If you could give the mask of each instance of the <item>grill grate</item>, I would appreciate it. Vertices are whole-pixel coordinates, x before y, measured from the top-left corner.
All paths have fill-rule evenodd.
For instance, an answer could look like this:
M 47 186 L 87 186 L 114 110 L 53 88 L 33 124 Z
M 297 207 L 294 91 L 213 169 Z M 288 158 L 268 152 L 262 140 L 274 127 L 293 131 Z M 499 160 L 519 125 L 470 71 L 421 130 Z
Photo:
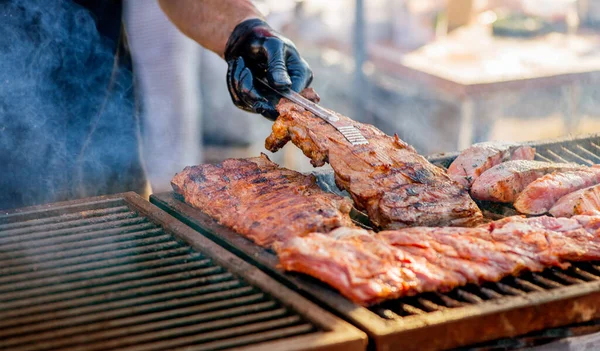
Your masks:
M 152 221 L 121 198 L 110 198 L 50 208 L 43 208 L 0 215 L 0 328 L 0 349 L 21 350 L 110 350 L 115 349 L 138 350 L 159 350 L 184 348 L 188 350 L 215 350 L 260 344 L 266 341 L 308 335 L 322 335 L 326 329 L 308 320 L 270 294 L 248 282 Z
M 164 193 L 151 196 L 151 201 L 203 234 L 262 268 L 281 281 L 310 295 L 349 320 L 368 333 L 372 341 L 371 349 L 394 349 L 400 346 L 407 350 L 438 350 L 506 337 L 512 337 L 534 331 L 600 318 L 600 306 L 597 302 L 600 297 L 600 263 L 577 263 L 567 270 L 549 269 L 540 273 L 525 273 L 515 277 L 508 277 L 497 283 L 464 286 L 447 293 L 426 293 L 413 297 L 390 301 L 368 308 L 356 306 L 330 288 L 307 276 L 283 272 L 277 268 L 278 260 L 274 254 L 258 247 L 248 240 L 219 224 L 201 212 L 185 204 L 174 193 Z M 537 149 L 537 160 L 556 162 L 573 162 L 590 165 L 600 162 L 600 135 L 592 135 L 584 138 L 531 143 Z M 485 214 L 494 219 L 517 213 L 511 206 L 479 203 Z M 336 189 L 333 172 L 315 172 L 318 183 L 324 190 L 348 195 Z M 458 153 L 428 157 L 430 161 L 443 167 L 448 167 Z M 503 349 L 501 345 L 492 343 L 487 346 Z M 548 334 L 541 337 L 548 340 Z
M 383 318 L 392 320 L 415 315 L 422 315 L 428 313 L 479 304 L 483 302 L 513 296 L 524 296 L 532 292 L 541 292 L 572 285 L 595 281 L 600 281 L 600 265 L 596 263 L 578 263 L 566 270 L 548 269 L 540 273 L 525 273 L 516 277 L 510 276 L 496 283 L 486 283 L 482 285 L 469 285 L 455 289 L 448 293 L 425 293 L 412 297 L 389 301 L 370 308 L 375 313 Z
M 550 162 L 572 162 L 585 165 L 600 164 L 600 135 L 591 135 L 586 137 L 577 139 L 568 138 L 564 139 L 536 142 L 523 143 L 532 146 L 536 148 L 536 160 Z M 435 155 L 428 157 L 431 162 L 446 168 L 449 166 L 459 153 L 455 152 Z

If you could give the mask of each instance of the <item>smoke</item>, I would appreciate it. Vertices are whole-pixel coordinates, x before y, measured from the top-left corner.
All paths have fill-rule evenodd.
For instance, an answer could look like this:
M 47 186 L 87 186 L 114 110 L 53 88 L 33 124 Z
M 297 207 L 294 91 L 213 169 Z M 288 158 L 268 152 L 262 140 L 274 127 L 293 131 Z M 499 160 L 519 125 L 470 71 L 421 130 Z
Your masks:
M 99 34 L 92 14 L 81 6 L 65 0 L 0 0 L 0 209 L 61 200 L 122 190 L 118 186 L 131 187 L 126 181 L 131 174 L 141 173 L 138 151 L 132 94 L 131 72 L 127 69 L 114 67 L 115 42 Z

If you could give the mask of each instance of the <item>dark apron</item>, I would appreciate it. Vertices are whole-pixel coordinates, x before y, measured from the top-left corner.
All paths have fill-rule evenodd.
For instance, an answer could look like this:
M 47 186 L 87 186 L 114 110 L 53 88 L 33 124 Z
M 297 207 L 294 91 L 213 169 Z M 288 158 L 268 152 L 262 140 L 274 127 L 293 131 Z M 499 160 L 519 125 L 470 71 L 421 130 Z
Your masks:
M 0 121 L 0 209 L 4 209 L 126 191 L 143 192 L 146 184 L 140 153 L 139 123 L 134 95 L 131 65 L 122 29 L 120 1 L 12 0 L 0 0 Z

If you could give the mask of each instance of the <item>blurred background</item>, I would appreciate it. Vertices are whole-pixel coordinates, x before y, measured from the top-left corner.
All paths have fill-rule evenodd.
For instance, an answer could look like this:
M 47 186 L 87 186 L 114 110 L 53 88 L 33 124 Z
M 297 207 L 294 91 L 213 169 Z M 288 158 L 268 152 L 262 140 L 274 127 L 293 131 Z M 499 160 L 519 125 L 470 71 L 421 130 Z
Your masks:
M 313 86 L 321 96 L 321 104 L 357 120 L 373 124 L 390 135 L 396 133 L 423 154 L 457 151 L 475 142 L 487 140 L 526 141 L 600 132 L 600 0 L 264 0 L 255 2 L 272 26 L 294 41 L 314 72 Z M 237 109 L 230 101 L 225 82 L 226 65 L 219 57 L 201 48 L 178 32 L 168 21 L 155 3 L 142 0 L 128 0 L 126 22 L 140 90 L 143 95 L 143 122 L 144 152 L 153 191 L 166 190 L 173 174 L 188 164 L 219 161 L 229 157 L 252 157 L 264 152 L 281 165 L 302 171 L 313 171 L 312 167 L 298 149 L 291 145 L 273 155 L 264 151 L 264 141 L 273 122 Z

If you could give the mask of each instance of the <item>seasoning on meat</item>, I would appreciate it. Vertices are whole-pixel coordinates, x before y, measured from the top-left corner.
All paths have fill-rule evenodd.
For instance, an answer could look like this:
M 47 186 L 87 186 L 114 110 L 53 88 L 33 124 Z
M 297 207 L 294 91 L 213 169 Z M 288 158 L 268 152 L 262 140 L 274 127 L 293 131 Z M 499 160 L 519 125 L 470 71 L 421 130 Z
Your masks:
M 517 197 L 525 188 L 529 184 L 548 173 L 586 169 L 586 167 L 574 164 L 541 162 L 539 161 L 516 160 L 505 162 L 495 166 L 486 171 L 478 178 L 474 182 L 471 189 L 471 194 L 475 199 L 507 203 L 511 203 L 515 201 Z
M 535 215 L 543 214 L 549 211 L 561 197 L 571 193 L 600 183 L 600 168 L 596 167 L 592 167 L 585 169 L 562 172 L 557 172 L 545 175 L 529 184 L 516 199 L 514 206 L 520 213 Z
M 186 168 L 172 179 L 173 189 L 184 197 L 185 201 L 194 207 L 199 209 L 222 224 L 251 239 L 259 245 L 268 247 L 276 240 L 291 236 L 304 234 L 317 231 L 326 232 L 341 226 L 351 227 L 353 224 L 349 216 L 352 205 L 349 199 L 333 194 L 325 192 L 318 187 L 315 177 L 280 167 L 264 156 L 246 159 L 229 159 L 215 165 L 206 164 Z
M 480 222 L 482 218 L 481 212 L 463 187 L 451 180 L 444 170 L 433 165 L 397 136 L 390 137 L 373 126 L 355 122 L 342 115 L 338 116 L 355 126 L 369 141 L 368 145 L 353 146 L 331 125 L 288 100 L 282 99 L 277 107 L 280 116 L 273 125 L 271 134 L 266 141 L 266 148 L 271 151 L 276 151 L 285 145 L 290 140 L 304 152 L 314 166 L 322 166 L 325 162 L 329 162 L 335 173 L 336 184 L 350 193 L 357 207 L 366 211 L 372 223 L 381 228 L 400 228 L 410 226 L 471 226 Z M 314 93 L 308 88 L 302 93 L 307 96 Z
M 469 189 L 473 182 L 484 172 L 488 169 L 498 164 L 511 160 L 533 160 L 535 155 L 535 149 L 529 146 L 500 142 L 484 142 L 475 144 L 464 150 L 459 155 L 448 168 L 448 173 L 451 178 Z
M 373 233 L 360 229 L 339 228 L 326 235 L 314 233 L 274 245 L 284 269 L 308 274 L 327 283 L 355 302 L 364 305 L 371 305 L 382 301 L 429 291 L 445 292 L 468 283 L 493 282 L 525 270 L 540 271 L 548 267 L 568 268 L 570 261 L 600 260 L 600 216 L 576 216 L 570 219 L 564 218 L 543 217 L 527 218 L 514 216 L 476 228 L 416 228 L 411 228 Z
M 579 190 L 566 195 L 559 199 L 556 203 L 550 210 L 550 214 L 556 217 L 570 217 L 576 215 L 600 215 L 600 185 L 596 185 Z

